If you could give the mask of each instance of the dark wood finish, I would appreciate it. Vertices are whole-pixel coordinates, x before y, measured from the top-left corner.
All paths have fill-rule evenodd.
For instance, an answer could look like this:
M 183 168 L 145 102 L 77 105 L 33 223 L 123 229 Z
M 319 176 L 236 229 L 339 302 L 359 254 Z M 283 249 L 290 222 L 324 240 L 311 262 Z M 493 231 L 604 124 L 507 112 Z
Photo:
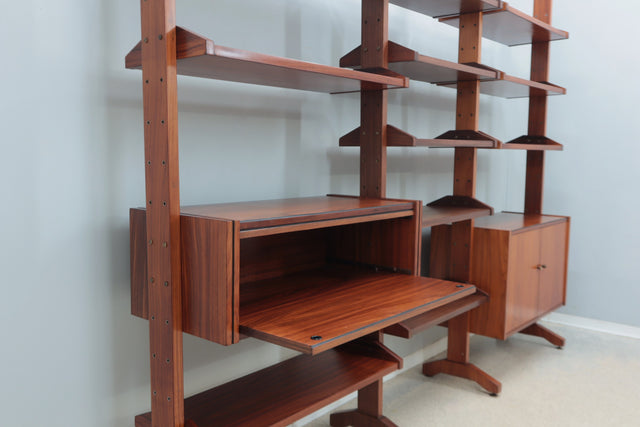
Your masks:
M 532 150 L 563 151 L 563 145 L 544 136 L 524 135 L 513 140 L 503 144 L 501 148 L 506 149 Z
M 512 7 L 504 1 L 502 6 L 499 10 L 489 11 L 484 13 L 484 26 L 483 37 L 511 46 L 557 40 L 567 39 L 569 35 L 566 31 L 560 30 L 553 27 L 539 16 L 532 17 Z M 460 16 L 443 17 L 440 21 L 456 27 L 460 25 Z
M 480 291 L 476 291 L 476 293 L 440 307 L 391 326 L 384 329 L 384 333 L 408 339 L 425 330 L 438 325 L 462 314 L 485 303 L 488 299 L 487 295 Z
M 146 238 L 146 211 L 138 209 L 130 209 L 130 269 L 131 310 L 131 314 L 147 319 L 149 310 L 148 303 L 147 269 L 147 246 L 148 242 Z
M 504 339 L 534 323 L 540 318 L 565 303 L 566 273 L 569 223 L 566 217 L 501 213 L 493 216 L 480 218 L 475 221 L 471 282 L 491 296 L 489 302 L 471 311 L 471 332 L 500 339 Z M 450 241 L 448 237 L 451 229 L 447 225 L 432 228 L 432 253 L 440 254 L 449 250 Z M 442 266 L 448 261 L 441 256 L 432 258 L 431 274 L 436 277 L 449 278 L 447 269 Z
M 175 4 L 175 0 L 160 0 L 151 5 L 141 0 L 141 32 L 142 36 L 141 59 L 143 88 L 146 201 L 146 252 L 148 287 L 149 334 L 150 338 L 151 408 L 156 417 L 152 427 L 184 425 L 182 355 L 182 316 L 181 285 L 179 191 L 177 103 Z
M 210 40 L 184 29 L 178 27 L 176 37 L 178 42 L 177 59 L 177 73 L 183 75 L 238 82 L 320 92 L 335 93 L 408 86 L 408 80 L 402 76 L 362 72 L 286 58 L 272 56 L 216 45 Z M 136 69 L 141 67 L 139 50 L 140 43 L 127 56 L 125 63 L 127 68 Z
M 391 125 L 387 125 L 387 147 L 422 147 L 445 148 L 466 147 L 489 148 L 500 148 L 502 142 L 482 132 L 474 131 L 450 131 L 433 139 L 424 139 L 418 138 Z M 339 138 L 339 145 L 342 147 L 355 147 L 360 146 L 360 140 L 361 128 L 359 127 Z
M 185 399 L 185 407 L 186 417 L 197 427 L 242 426 L 253 427 L 259 425 L 286 426 L 334 401 L 375 382 L 398 368 L 397 362 L 387 360 L 356 353 L 346 349 L 338 348 L 313 357 L 306 355 L 302 355 Z M 150 413 L 136 417 L 136 427 L 150 427 Z
M 337 266 L 316 271 L 243 285 L 241 292 L 240 322 L 242 333 L 310 354 L 315 354 L 419 314 L 472 294 L 475 290 L 474 286 L 415 276 L 384 272 L 374 272 L 358 269 Z M 245 293 L 251 302 L 244 304 Z
M 435 17 L 439 17 L 482 11 L 487 11 L 496 9 L 502 6 L 502 1 L 498 0 L 390 0 L 392 4 L 430 16 Z
M 520 331 L 520 332 L 524 334 L 540 337 L 546 340 L 557 347 L 560 348 L 564 347 L 565 343 L 565 339 L 547 328 L 537 323 L 535 323 Z

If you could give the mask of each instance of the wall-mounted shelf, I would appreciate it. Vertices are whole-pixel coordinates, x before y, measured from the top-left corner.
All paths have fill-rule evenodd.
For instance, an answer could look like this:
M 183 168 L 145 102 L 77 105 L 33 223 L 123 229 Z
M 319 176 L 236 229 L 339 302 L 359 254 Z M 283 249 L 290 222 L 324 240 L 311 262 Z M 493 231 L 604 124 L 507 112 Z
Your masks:
M 207 391 L 195 395 L 184 400 L 186 426 L 207 427 L 234 426 L 240 427 L 271 426 L 286 426 L 334 401 L 376 381 L 399 368 L 399 360 L 394 360 L 389 351 L 385 356 L 384 348 L 345 346 L 322 353 L 317 356 L 301 355 Z M 136 427 L 151 427 L 151 412 L 136 417 Z
M 499 72 L 498 78 L 494 80 L 484 80 L 480 81 L 480 93 L 505 98 L 517 98 L 556 95 L 562 95 L 566 94 L 566 89 L 556 85 L 546 82 L 537 82 L 508 75 L 502 72 Z M 439 85 L 447 87 L 456 88 L 458 84 L 457 80 L 452 82 L 438 83 Z
M 423 14 L 434 17 L 440 17 L 458 14 L 492 10 L 501 7 L 502 0 L 390 0 L 390 3 Z
M 520 45 L 533 43 L 566 39 L 570 36 L 566 31 L 560 30 L 540 20 L 526 14 L 512 7 L 503 1 L 502 7 L 496 10 L 488 11 L 483 14 L 483 37 L 510 46 Z M 440 21 L 455 27 L 459 27 L 459 16 L 442 17 Z
M 503 144 L 502 148 L 505 149 L 532 150 L 538 150 L 561 151 L 563 150 L 563 145 L 544 136 L 524 135 L 513 140 Z
M 389 88 L 408 87 L 408 79 L 401 76 L 388 75 L 357 71 L 291 59 L 272 56 L 216 45 L 210 40 L 177 26 L 176 30 L 177 46 L 177 74 L 182 75 L 302 90 L 329 93 L 336 93 Z M 127 68 L 138 69 L 142 68 L 141 42 L 127 55 L 125 62 Z
M 477 64 L 471 65 L 448 61 L 424 55 L 396 43 L 390 41 L 388 45 L 389 54 L 388 59 L 390 70 L 415 80 L 431 83 L 439 83 L 455 81 L 480 80 L 492 80 L 498 78 L 499 74 L 497 70 Z M 359 46 L 340 59 L 340 67 L 359 69 L 361 64 L 361 47 Z
M 500 148 L 501 142 L 495 138 L 485 133 L 476 131 L 449 131 L 433 139 L 426 139 L 418 138 L 391 125 L 387 125 L 387 147 L 419 147 L 442 148 L 468 147 L 483 148 Z M 339 146 L 344 147 L 360 147 L 361 128 L 359 127 L 339 138 Z

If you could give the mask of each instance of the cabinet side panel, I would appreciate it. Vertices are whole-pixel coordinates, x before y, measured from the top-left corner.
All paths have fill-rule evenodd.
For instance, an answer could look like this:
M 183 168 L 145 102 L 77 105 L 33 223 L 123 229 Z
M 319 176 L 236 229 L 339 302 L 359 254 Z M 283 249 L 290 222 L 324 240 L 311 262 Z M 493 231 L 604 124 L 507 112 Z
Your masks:
M 505 339 L 505 315 L 507 296 L 507 280 L 509 272 L 508 262 L 510 249 L 510 233 L 505 231 L 475 228 L 472 262 L 472 283 L 489 295 L 489 301 L 470 312 L 470 327 L 471 332 L 500 339 Z
M 509 273 L 507 289 L 507 304 L 505 326 L 508 333 L 514 332 L 531 322 L 538 314 L 538 296 L 541 267 L 540 262 L 540 230 L 533 230 L 514 235 L 513 234 L 509 254 L 512 266 Z
M 130 285 L 131 289 L 131 313 L 136 316 L 148 319 L 148 299 L 147 276 L 147 256 L 146 247 L 147 243 L 146 234 L 146 214 L 144 210 L 140 209 L 130 209 L 130 265 L 131 281 Z
M 429 277 L 444 279 L 448 279 L 450 276 L 449 265 L 450 267 L 450 253 L 451 231 L 451 225 L 440 225 L 431 228 L 430 247 L 430 260 Z
M 566 287 L 566 256 L 568 223 L 564 223 L 555 225 L 540 230 L 541 236 L 541 265 L 543 268 L 540 273 L 540 283 L 538 315 L 542 316 L 550 311 L 555 309 L 564 304 L 565 291 Z
M 181 220 L 183 289 L 183 323 L 184 331 L 202 338 L 226 345 L 237 341 L 238 325 L 234 323 L 234 313 L 237 309 L 238 299 L 234 263 L 235 247 L 238 238 L 234 232 L 235 227 L 233 221 L 215 220 L 196 217 L 183 216 Z

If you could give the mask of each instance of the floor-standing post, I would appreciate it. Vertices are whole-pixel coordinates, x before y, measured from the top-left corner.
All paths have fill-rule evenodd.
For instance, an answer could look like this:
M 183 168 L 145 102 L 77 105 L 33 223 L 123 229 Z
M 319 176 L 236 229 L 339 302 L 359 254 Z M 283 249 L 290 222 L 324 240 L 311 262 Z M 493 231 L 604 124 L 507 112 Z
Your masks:
M 448 321 L 448 350 L 446 359 L 425 363 L 423 367 L 423 373 L 428 376 L 444 373 L 472 380 L 494 395 L 501 391 L 501 383 L 469 362 L 469 314 L 465 313 Z M 471 262 L 473 239 L 473 219 L 453 223 L 451 227 L 451 264 L 449 269 L 451 280 L 468 283 L 471 277 Z M 481 51 L 483 14 L 479 12 L 460 15 L 459 56 L 459 63 L 481 63 Z M 459 81 L 457 87 L 456 130 L 467 130 L 478 131 L 479 123 L 478 117 L 479 109 L 479 81 Z M 477 162 L 477 148 L 455 148 L 454 169 L 454 196 L 475 197 Z
M 360 197 L 382 198 L 386 197 L 387 119 L 387 90 L 362 90 L 361 95 L 360 158 Z M 388 18 L 389 0 L 362 0 L 362 22 L 361 65 L 363 69 L 388 68 Z M 331 425 L 335 427 L 344 426 L 390 427 L 396 425 L 382 415 L 383 390 L 381 379 L 358 391 L 358 409 L 341 413 L 331 414 Z M 382 343 L 383 335 L 380 331 L 376 339 Z
M 141 0 L 143 85 L 145 152 L 146 206 L 149 313 L 152 427 L 180 427 L 185 426 L 183 378 L 180 249 L 180 210 L 178 156 L 178 125 L 176 56 L 175 0 Z
M 525 214 L 542 214 L 544 174 L 545 150 L 527 150 L 526 179 L 524 210 Z M 547 94 L 531 94 L 529 104 L 529 113 L 528 134 L 532 136 L 546 136 L 547 110 Z M 550 42 L 536 42 L 532 44 L 531 71 L 531 81 L 549 82 L 549 52 Z M 526 334 L 538 336 L 543 338 L 560 348 L 564 346 L 565 339 L 537 323 L 521 331 Z M 547 24 L 551 24 L 552 0 L 534 0 L 534 18 L 538 19 Z

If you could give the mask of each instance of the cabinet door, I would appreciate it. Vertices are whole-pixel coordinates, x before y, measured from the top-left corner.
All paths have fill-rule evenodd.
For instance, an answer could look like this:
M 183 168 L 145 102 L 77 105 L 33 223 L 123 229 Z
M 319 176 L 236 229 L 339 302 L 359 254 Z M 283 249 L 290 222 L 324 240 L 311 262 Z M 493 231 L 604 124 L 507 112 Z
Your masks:
M 540 232 L 541 238 L 541 247 L 540 262 L 541 266 L 540 275 L 538 316 L 541 316 L 558 307 L 564 304 L 565 297 L 566 277 L 566 266 L 567 240 L 568 222 L 562 223 L 543 228 Z
M 537 317 L 538 313 L 538 298 L 540 255 L 540 235 L 539 230 L 532 230 L 511 236 L 509 258 L 510 262 L 506 298 L 506 312 L 505 327 L 507 336 L 516 329 Z

